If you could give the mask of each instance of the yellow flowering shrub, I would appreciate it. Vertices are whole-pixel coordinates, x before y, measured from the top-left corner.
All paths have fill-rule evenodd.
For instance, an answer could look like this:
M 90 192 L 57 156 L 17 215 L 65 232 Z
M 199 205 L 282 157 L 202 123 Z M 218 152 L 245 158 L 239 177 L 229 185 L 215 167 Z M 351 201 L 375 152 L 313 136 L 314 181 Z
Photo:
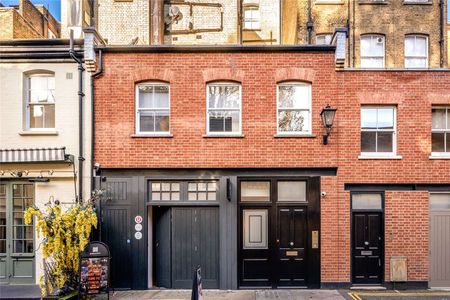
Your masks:
M 52 294 L 54 288 L 61 290 L 65 287 L 69 286 L 72 280 L 77 276 L 79 260 L 79 255 L 85 248 L 88 243 L 91 234 L 92 228 L 97 226 L 97 218 L 92 201 L 80 204 L 75 204 L 63 212 L 60 202 L 58 201 L 48 203 L 43 211 L 36 207 L 30 207 L 25 211 L 24 220 L 27 225 L 32 224 L 33 216 L 36 218 L 36 226 L 37 236 L 43 238 L 41 245 L 43 258 L 48 259 L 53 263 L 52 272 L 52 279 L 50 283 L 45 278 L 41 278 L 40 283 L 43 296 L 48 289 Z

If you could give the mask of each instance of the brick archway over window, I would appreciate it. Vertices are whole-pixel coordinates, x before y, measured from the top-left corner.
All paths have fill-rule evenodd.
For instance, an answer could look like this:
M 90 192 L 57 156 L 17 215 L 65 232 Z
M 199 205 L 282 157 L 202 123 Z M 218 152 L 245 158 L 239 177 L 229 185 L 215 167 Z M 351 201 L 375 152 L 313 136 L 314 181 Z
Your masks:
M 213 68 L 211 69 L 206 69 L 202 71 L 203 77 L 204 82 L 221 81 L 230 81 L 243 82 L 245 76 L 245 72 L 241 70 L 237 70 L 230 68 Z
M 133 79 L 134 83 L 137 83 L 145 81 L 161 81 L 169 83 L 174 81 L 175 77 L 175 73 L 173 71 L 169 70 L 163 70 L 145 69 L 141 69 L 136 71 L 133 75 Z
M 303 68 L 280 68 L 276 70 L 275 75 L 275 82 L 292 81 L 301 81 L 313 83 L 315 78 L 315 71 L 311 69 Z

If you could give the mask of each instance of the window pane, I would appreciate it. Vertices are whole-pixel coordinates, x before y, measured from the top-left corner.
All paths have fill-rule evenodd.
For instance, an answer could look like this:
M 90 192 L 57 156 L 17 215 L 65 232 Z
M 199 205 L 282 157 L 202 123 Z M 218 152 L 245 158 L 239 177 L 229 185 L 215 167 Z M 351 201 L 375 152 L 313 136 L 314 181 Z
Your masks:
M 369 36 L 365 36 L 361 37 L 360 48 L 361 46 L 361 57 L 365 56 L 369 56 L 371 52 L 371 37 Z
M 361 132 L 361 152 L 376 152 L 376 132 Z
M 446 129 L 446 111 L 445 109 L 441 109 L 433 108 L 432 111 L 432 128 L 435 129 Z
M 239 132 L 239 111 L 209 111 L 209 132 Z
M 153 132 L 154 130 L 154 118 L 155 120 L 154 112 L 140 112 L 139 116 L 140 118 L 140 126 L 139 131 L 144 132 Z
M 414 54 L 414 36 L 409 36 L 405 37 L 405 56 L 413 56 Z
M 242 181 L 241 184 L 241 201 L 270 201 L 270 182 L 268 181 L 263 182 L 251 181 Z
M 393 133 L 391 132 L 378 132 L 377 135 L 377 152 L 393 152 Z
M 160 193 L 158 192 L 153 192 L 152 195 L 152 200 L 157 201 L 161 200 L 160 197 Z
M 446 133 L 446 152 L 450 152 L 450 133 Z
M 450 194 L 430 194 L 430 208 L 439 210 L 440 209 L 450 209 Z
M 197 194 L 194 192 L 189 192 L 188 195 L 188 200 L 197 200 Z
M 289 108 L 306 109 L 310 109 L 310 85 L 302 85 L 281 85 L 278 87 L 279 95 L 279 108 Z
M 445 133 L 432 133 L 432 152 L 445 152 Z
M 208 200 L 212 200 L 212 201 L 216 200 L 216 192 L 208 192 Z
M 305 132 L 309 132 L 309 111 L 286 111 L 280 110 L 279 113 L 278 123 L 278 127 L 280 131 L 286 131 Z
M 422 68 L 427 67 L 427 59 L 425 58 L 405 58 L 405 67 L 408 68 Z
M 393 129 L 394 127 L 394 110 L 391 108 L 386 109 L 382 108 L 378 109 L 378 122 L 377 122 L 379 130 L 380 129 Z
M 160 191 L 160 183 L 152 183 L 152 191 Z
M 30 105 L 30 128 L 54 128 L 55 126 L 55 114 L 54 105 Z
M 156 112 L 155 113 L 155 131 L 164 132 L 168 132 L 169 130 L 169 111 L 158 111 Z
M 383 58 L 361 58 L 361 67 L 364 68 L 383 68 Z
M 180 184 L 178 183 L 172 183 L 171 186 L 171 190 L 174 191 L 180 191 Z
M 376 129 L 377 127 L 377 109 L 375 108 L 362 108 L 361 111 L 361 128 L 365 128 Z
M 209 108 L 231 108 L 229 109 L 235 108 L 235 109 L 240 107 L 240 100 L 239 85 L 208 85 L 208 100 Z
M 162 191 L 170 191 L 170 183 L 162 183 Z
M 382 209 L 382 198 L 381 194 L 353 194 L 352 197 L 352 209 Z
M 415 55 L 425 57 L 427 54 L 427 39 L 424 37 L 416 36 L 415 43 Z
M 243 249 L 267 249 L 268 245 L 268 211 L 265 209 L 244 209 L 243 212 Z
M 278 201 L 306 201 L 306 182 L 302 181 L 280 181 L 277 183 L 278 191 Z
M 195 183 L 189 183 L 188 186 L 188 190 L 191 191 L 196 191 L 197 187 L 197 184 Z
M 139 89 L 139 108 L 169 108 L 169 86 L 165 85 L 142 85 L 138 87 Z

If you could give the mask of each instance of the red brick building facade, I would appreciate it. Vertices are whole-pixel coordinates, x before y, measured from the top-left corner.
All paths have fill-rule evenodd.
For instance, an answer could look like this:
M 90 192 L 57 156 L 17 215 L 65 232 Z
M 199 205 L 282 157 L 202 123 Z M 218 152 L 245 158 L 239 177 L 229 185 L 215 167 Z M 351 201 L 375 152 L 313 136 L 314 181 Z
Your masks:
M 143 253 L 148 250 L 148 258 L 136 263 L 148 263 L 139 269 L 147 275 L 148 281 L 129 284 L 135 287 L 158 286 L 158 272 L 154 269 L 158 262 L 151 257 L 158 250 L 151 245 L 155 242 L 154 212 L 146 211 L 145 205 L 151 196 L 146 180 L 166 178 L 170 172 L 177 172 L 177 177 L 208 176 L 225 172 L 228 179 L 218 179 L 219 186 L 228 186 L 219 192 L 221 200 L 239 201 L 229 195 L 228 185 L 234 169 L 254 177 L 257 172 L 275 173 L 284 178 L 292 175 L 320 177 L 320 264 L 320 286 L 347 285 L 355 283 L 353 271 L 351 193 L 370 192 L 381 193 L 383 198 L 382 225 L 381 283 L 390 283 L 390 259 L 394 256 L 406 257 L 408 282 L 426 286 L 430 281 L 429 238 L 429 191 L 450 191 L 450 160 L 432 157 L 432 107 L 450 106 L 450 77 L 448 71 L 391 71 L 335 70 L 334 47 L 309 48 L 300 46 L 245 50 L 237 48 L 214 49 L 208 48 L 158 51 L 150 47 L 136 52 L 110 48 L 103 48 L 103 74 L 95 81 L 95 161 L 100 163 L 103 183 L 117 176 L 120 182 L 126 182 L 141 192 L 128 196 L 136 198 L 137 214 L 143 211 L 148 231 L 143 230 L 150 246 L 135 246 Z M 207 135 L 207 84 L 216 81 L 240 83 L 241 89 L 241 134 L 232 137 L 212 136 Z M 136 85 L 142 82 L 164 82 L 170 86 L 170 134 L 163 136 L 143 136 L 136 133 Z M 309 135 L 285 135 L 277 133 L 277 84 L 285 82 L 305 82 L 311 84 L 311 107 L 312 129 Z M 365 157 L 361 151 L 361 107 L 394 107 L 394 155 L 387 157 Z M 236 277 L 245 270 L 237 262 L 228 262 L 227 272 L 220 263 L 220 288 L 238 288 L 243 286 Z M 319 114 L 328 103 L 337 110 L 328 145 L 322 143 L 323 125 Z M 230 242 L 232 246 L 221 240 L 219 256 L 226 260 L 223 249 L 236 253 L 239 261 L 239 241 Z M 231 181 L 230 193 L 234 193 L 240 174 L 237 181 Z M 230 231 L 239 231 L 239 216 L 236 225 L 230 225 Z M 307 245 L 314 244 L 314 238 L 308 234 Z M 230 213 L 238 214 L 233 206 Z M 238 234 L 229 240 L 240 239 Z

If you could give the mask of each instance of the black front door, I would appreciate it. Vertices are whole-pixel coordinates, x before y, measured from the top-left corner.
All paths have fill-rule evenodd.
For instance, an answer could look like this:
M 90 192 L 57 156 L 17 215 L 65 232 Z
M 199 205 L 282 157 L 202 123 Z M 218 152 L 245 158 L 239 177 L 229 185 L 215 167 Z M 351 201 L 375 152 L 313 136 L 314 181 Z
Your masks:
M 353 226 L 352 233 L 353 239 L 352 243 L 353 245 L 352 249 L 353 279 L 353 284 L 378 284 L 382 282 L 383 262 L 383 237 L 382 216 L 382 212 L 353 212 Z
M 307 236 L 306 217 L 306 207 L 287 207 L 283 208 L 278 208 L 278 219 L 277 238 L 276 245 L 277 243 L 276 264 L 275 269 L 277 272 L 277 277 L 276 279 L 278 287 L 291 286 L 306 286 L 306 276 L 307 272 L 306 257 Z
M 287 288 L 291 287 L 304 288 L 320 288 L 320 262 L 319 239 L 320 213 L 319 199 L 320 193 L 320 181 L 316 178 L 262 178 L 240 179 L 238 183 L 240 188 L 238 192 L 239 206 L 239 251 L 238 256 L 239 288 Z

